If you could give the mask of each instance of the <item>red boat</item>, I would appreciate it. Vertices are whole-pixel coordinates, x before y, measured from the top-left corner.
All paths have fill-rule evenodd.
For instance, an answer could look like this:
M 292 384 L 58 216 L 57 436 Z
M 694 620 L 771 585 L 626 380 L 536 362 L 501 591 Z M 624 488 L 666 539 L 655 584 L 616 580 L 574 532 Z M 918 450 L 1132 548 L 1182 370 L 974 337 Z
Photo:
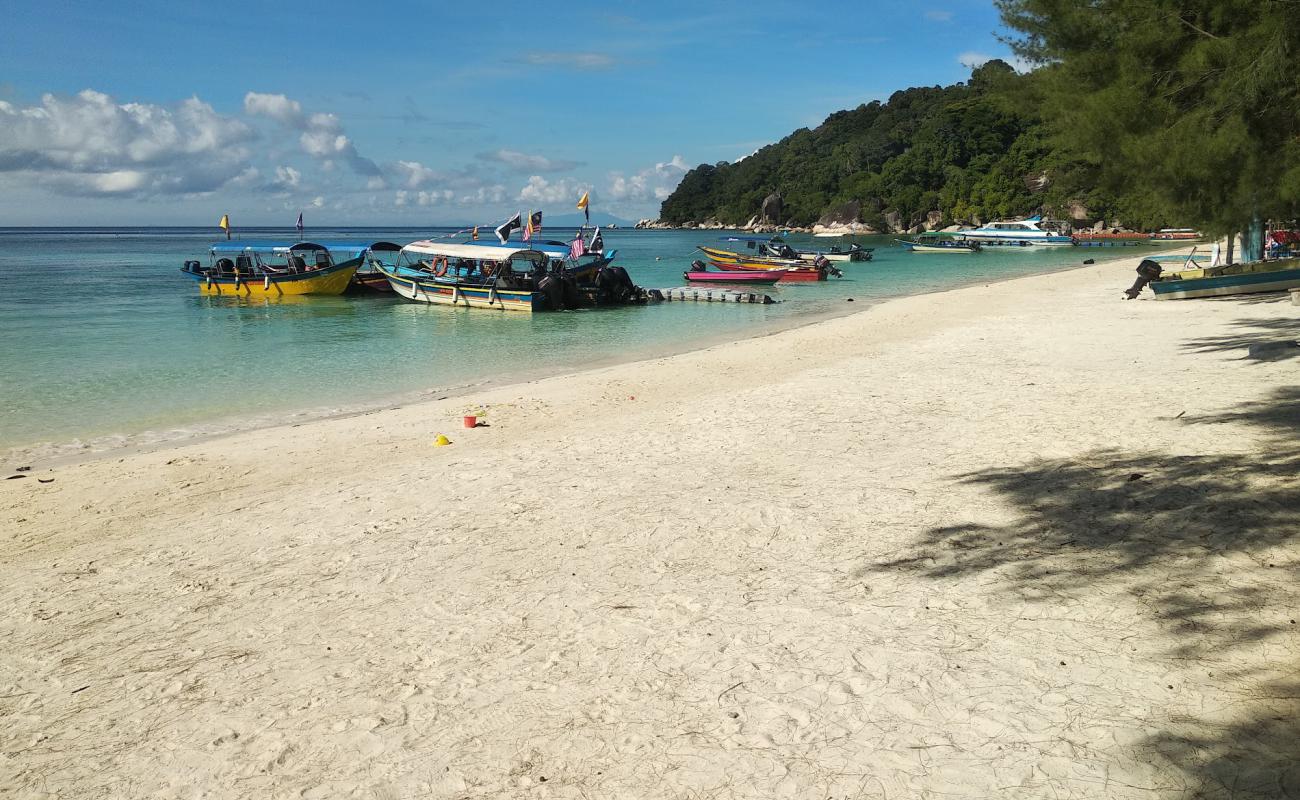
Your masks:
M 769 270 L 706 271 L 703 264 L 693 264 L 693 269 L 683 273 L 686 280 L 691 282 L 740 283 L 748 284 L 771 285 L 785 278 L 789 271 L 785 269 Z
M 827 271 L 823 268 L 812 266 L 807 267 L 789 268 L 784 269 L 786 274 L 780 278 L 779 282 L 787 283 L 794 282 L 807 282 L 827 280 Z M 713 266 L 732 275 L 741 275 L 754 272 L 762 273 L 779 271 L 781 270 L 759 270 L 749 267 L 740 266 L 716 261 L 712 261 Z

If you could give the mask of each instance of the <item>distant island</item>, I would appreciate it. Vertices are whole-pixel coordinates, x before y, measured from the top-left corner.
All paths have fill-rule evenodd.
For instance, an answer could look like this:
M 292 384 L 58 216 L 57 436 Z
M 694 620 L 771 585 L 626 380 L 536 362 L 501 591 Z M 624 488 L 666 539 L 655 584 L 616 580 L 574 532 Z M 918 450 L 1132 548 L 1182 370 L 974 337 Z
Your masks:
M 1090 168 L 1053 148 L 1044 122 L 1024 99 L 1033 95 L 1035 74 L 1021 75 L 998 59 L 974 70 L 969 81 L 945 87 L 918 87 L 895 92 L 886 103 L 874 102 L 832 114 L 816 129 L 803 128 L 735 163 L 702 164 L 688 172 L 674 192 L 662 203 L 659 220 L 641 220 L 638 227 L 679 227 L 773 229 L 875 233 L 917 232 L 1041 213 L 1071 222 L 1077 228 L 1129 227 L 1151 229 L 1177 223 L 1143 207 L 1142 199 L 1097 191 Z

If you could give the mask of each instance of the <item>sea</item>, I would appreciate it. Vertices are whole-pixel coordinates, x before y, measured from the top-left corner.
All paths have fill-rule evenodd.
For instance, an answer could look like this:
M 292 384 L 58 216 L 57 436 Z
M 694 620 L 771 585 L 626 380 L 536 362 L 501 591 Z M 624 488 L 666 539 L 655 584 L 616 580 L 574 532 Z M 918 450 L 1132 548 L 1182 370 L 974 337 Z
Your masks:
M 0 456 L 7 466 L 82 457 L 252 428 L 391 407 L 414 401 L 464 394 L 481 387 L 672 353 L 788 328 L 892 298 L 1074 267 L 1087 258 L 1132 257 L 1139 248 L 1006 248 L 971 255 L 911 254 L 887 237 L 858 237 L 859 244 L 875 248 L 872 262 L 840 264 L 844 278 L 761 289 L 780 302 L 770 305 L 683 303 L 531 314 L 428 306 L 389 295 L 316 297 L 290 302 L 200 296 L 196 284 L 178 271 L 187 258 L 206 262 L 215 231 L 208 228 L 0 228 Z M 604 242 L 640 287 L 684 286 L 682 273 L 697 256 L 696 245 L 728 246 L 721 231 L 606 229 Z M 401 243 L 452 234 L 452 228 L 340 228 L 308 230 L 309 241 L 384 240 Z M 265 228 L 239 231 L 236 239 L 296 241 L 294 230 Z M 823 249 L 846 241 L 793 234 L 786 239 L 796 247 Z M 545 239 L 570 240 L 574 229 L 547 229 Z

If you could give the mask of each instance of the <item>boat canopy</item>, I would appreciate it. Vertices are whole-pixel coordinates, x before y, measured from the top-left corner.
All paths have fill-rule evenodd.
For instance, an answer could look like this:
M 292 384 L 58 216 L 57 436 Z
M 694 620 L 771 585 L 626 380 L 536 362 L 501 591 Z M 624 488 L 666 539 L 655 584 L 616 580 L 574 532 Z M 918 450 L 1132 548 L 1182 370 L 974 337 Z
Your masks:
M 368 250 L 375 251 L 396 252 L 402 249 L 401 245 L 386 241 L 369 242 L 363 241 L 347 241 L 343 242 L 330 242 L 325 245 L 330 251 L 339 252 L 361 253 Z
M 311 242 L 299 242 L 295 243 L 258 241 L 224 241 L 211 245 L 211 253 L 244 253 L 248 252 L 277 253 L 282 254 L 292 252 L 315 251 L 329 250 L 331 248 Z
M 403 252 L 421 255 L 440 256 L 454 258 L 484 260 L 503 260 L 520 253 L 539 252 L 536 248 L 526 246 L 508 246 L 480 244 L 446 243 L 423 240 L 408 244 L 401 248 Z M 543 255 L 549 257 L 553 254 L 542 251 Z

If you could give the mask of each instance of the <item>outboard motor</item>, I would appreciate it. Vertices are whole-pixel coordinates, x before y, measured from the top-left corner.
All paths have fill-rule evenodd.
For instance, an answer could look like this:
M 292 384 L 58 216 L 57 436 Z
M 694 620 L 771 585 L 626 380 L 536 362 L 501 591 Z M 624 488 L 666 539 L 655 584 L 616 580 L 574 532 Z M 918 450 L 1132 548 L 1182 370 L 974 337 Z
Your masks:
M 701 260 L 697 259 L 691 262 L 691 271 L 701 272 L 703 271 L 707 271 L 707 265 Z
M 830 261 L 824 256 L 819 254 L 814 261 L 814 265 L 828 274 L 837 277 L 842 277 L 842 273 L 838 268 L 834 267 Z
M 536 289 L 545 296 L 547 305 L 550 310 L 561 310 L 563 306 L 563 287 L 561 281 L 557 276 L 550 274 L 544 274 L 536 283 Z
M 1160 278 L 1162 273 L 1162 267 L 1156 262 L 1145 258 L 1138 266 L 1136 270 L 1139 276 L 1131 287 L 1125 291 L 1125 299 L 1135 299 L 1147 284 Z
M 563 276 L 560 278 L 562 287 L 562 298 L 564 307 L 568 309 L 578 309 L 582 304 L 577 282 L 575 279 L 569 276 Z

